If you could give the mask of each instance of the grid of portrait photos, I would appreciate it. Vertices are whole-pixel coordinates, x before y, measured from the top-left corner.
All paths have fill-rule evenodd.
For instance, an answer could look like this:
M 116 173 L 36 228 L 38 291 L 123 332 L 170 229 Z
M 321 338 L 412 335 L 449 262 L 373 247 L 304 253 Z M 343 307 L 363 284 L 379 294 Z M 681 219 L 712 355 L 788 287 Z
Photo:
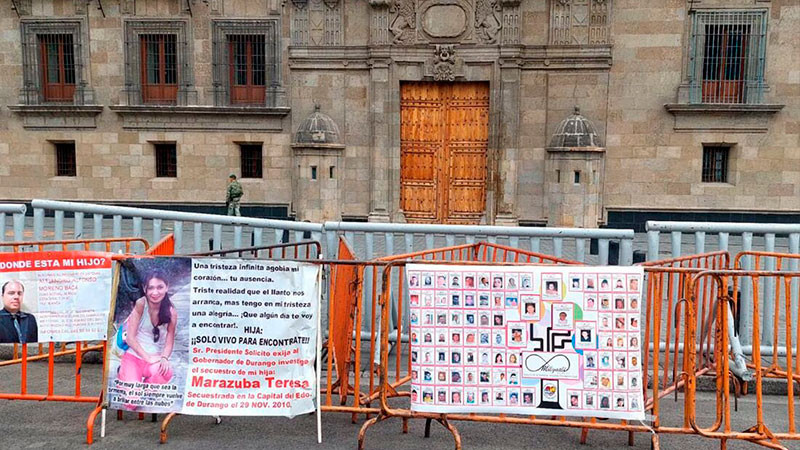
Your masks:
M 410 304 L 411 374 L 411 401 L 413 410 L 429 412 L 494 412 L 586 416 L 644 420 L 642 375 L 641 318 L 643 271 L 641 267 L 540 266 L 476 266 L 409 264 L 406 279 Z

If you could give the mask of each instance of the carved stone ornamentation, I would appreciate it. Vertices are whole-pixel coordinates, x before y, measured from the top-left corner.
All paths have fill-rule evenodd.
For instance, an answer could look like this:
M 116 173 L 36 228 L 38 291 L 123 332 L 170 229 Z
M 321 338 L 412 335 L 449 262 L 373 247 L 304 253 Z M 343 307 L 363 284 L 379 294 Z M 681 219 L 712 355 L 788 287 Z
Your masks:
M 501 23 L 498 15 L 502 10 L 498 0 L 475 0 L 475 20 L 474 20 L 476 35 L 481 42 L 487 44 L 493 44 L 497 42 L 499 32 L 501 28 Z
M 433 67 L 433 77 L 435 81 L 454 81 L 456 77 L 455 72 L 455 66 L 456 62 L 454 45 L 436 45 Z
M 520 43 L 520 0 L 369 0 L 371 7 L 371 43 L 381 45 L 389 44 L 400 45 L 456 43 L 466 43 L 484 45 L 510 44 L 515 45 Z M 561 1 L 602 1 L 608 2 L 612 0 L 549 0 L 557 4 Z
M 551 0 L 550 43 L 554 45 L 580 45 L 603 44 L 609 43 L 608 25 L 611 8 L 611 0 Z
M 292 0 L 292 44 L 302 46 L 337 46 L 343 43 L 342 33 L 342 6 L 340 0 Z
M 120 4 L 119 6 L 121 15 L 122 14 L 135 14 L 135 0 L 120 0 Z
M 413 44 L 416 40 L 416 4 L 415 0 L 394 0 L 389 12 L 395 15 L 392 20 L 389 28 L 394 37 L 393 42 L 399 44 Z

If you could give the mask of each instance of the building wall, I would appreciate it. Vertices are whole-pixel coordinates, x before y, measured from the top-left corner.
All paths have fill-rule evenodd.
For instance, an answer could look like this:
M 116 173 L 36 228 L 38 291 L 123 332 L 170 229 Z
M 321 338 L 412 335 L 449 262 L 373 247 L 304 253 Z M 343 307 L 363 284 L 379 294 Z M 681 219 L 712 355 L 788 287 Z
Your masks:
M 760 8 L 769 10 L 766 80 L 769 86 L 764 103 L 786 105 L 781 109 L 743 113 L 712 111 L 675 112 L 664 105 L 682 105 L 681 89 L 686 80 L 689 3 L 685 0 L 463 1 L 473 27 L 475 14 L 486 19 L 480 27 L 470 28 L 457 38 L 430 38 L 419 21 L 416 27 L 404 26 L 401 6 L 411 7 L 422 21 L 422 1 L 334 1 L 216 0 L 189 3 L 177 0 L 124 0 L 85 4 L 71 0 L 20 0 L 21 18 L 10 8 L 0 8 L 0 67 L 6 82 L 0 84 L 0 200 L 28 200 L 34 198 L 142 203 L 222 203 L 227 174 L 240 172 L 238 142 L 263 142 L 264 153 L 263 179 L 243 179 L 245 204 L 271 205 L 320 204 L 320 200 L 338 198 L 342 217 L 378 220 L 404 220 L 399 207 L 400 188 L 399 86 L 402 81 L 433 80 L 431 69 L 436 44 L 455 44 L 455 81 L 490 81 L 491 97 L 487 223 L 553 224 L 546 193 L 564 191 L 547 185 L 555 178 L 546 172 L 546 147 L 555 128 L 577 106 L 594 125 L 607 150 L 596 199 L 601 224 L 611 211 L 666 210 L 780 212 L 800 212 L 800 35 L 800 5 L 794 0 L 705 0 L 692 7 Z M 88 36 L 89 64 L 84 76 L 101 111 L 95 116 L 85 112 L 78 122 L 89 128 L 57 127 L 59 114 L 12 111 L 19 104 L 23 78 L 20 20 L 83 17 Z M 211 20 L 225 18 L 265 18 L 278 20 L 281 89 L 275 106 L 260 115 L 214 110 Z M 188 112 L 126 111 L 124 19 L 177 17 L 188 21 L 194 82 Z M 338 124 L 344 148 L 336 159 L 336 185 L 340 195 L 306 199 L 310 192 L 298 190 L 296 179 L 308 159 L 295 157 L 293 133 L 316 106 Z M 702 144 L 732 145 L 728 183 L 701 183 Z M 178 178 L 155 178 L 153 142 L 177 142 Z M 78 160 L 78 177 L 56 177 L 53 142 L 75 140 Z M 592 28 L 589 11 L 600 7 L 610 10 L 609 26 Z M 555 29 L 553 18 L 564 11 L 569 6 L 568 46 L 559 40 L 565 29 Z M 294 19 L 308 13 L 314 20 L 300 26 Z M 574 210 L 562 214 L 579 218 Z
M 612 31 L 614 39 L 614 60 L 610 76 L 605 197 L 605 208 L 617 210 L 635 209 L 639 210 L 660 209 L 707 211 L 711 210 L 772 211 L 798 211 L 800 207 L 800 67 L 800 39 L 795 31 L 800 25 L 800 4 L 793 0 L 753 1 L 704 1 L 696 7 L 765 8 L 769 10 L 766 80 L 770 88 L 764 103 L 785 104 L 784 108 L 775 114 L 715 115 L 710 112 L 688 117 L 697 128 L 691 131 L 675 131 L 676 125 L 683 125 L 683 121 L 666 110 L 665 104 L 677 103 L 679 86 L 685 76 L 685 63 L 688 35 L 686 2 L 679 0 L 652 0 L 648 1 L 615 1 Z M 723 143 L 732 145 L 728 183 L 701 183 L 703 143 Z M 754 115 L 765 129 L 755 132 L 740 129 L 751 126 Z M 717 127 L 728 127 L 725 131 L 712 130 Z

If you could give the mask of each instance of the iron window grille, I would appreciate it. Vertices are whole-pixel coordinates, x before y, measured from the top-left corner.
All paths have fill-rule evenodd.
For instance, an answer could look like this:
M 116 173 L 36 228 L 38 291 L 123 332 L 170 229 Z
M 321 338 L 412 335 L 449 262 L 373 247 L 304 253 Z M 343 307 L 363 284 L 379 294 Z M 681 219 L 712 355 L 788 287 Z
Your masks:
M 240 144 L 241 166 L 241 170 L 242 178 L 262 178 L 263 174 L 262 168 L 263 166 L 263 159 L 262 144 Z
M 691 16 L 691 28 L 688 75 L 690 90 L 690 102 L 697 104 L 762 104 L 766 85 L 764 77 L 766 53 L 767 17 L 765 10 L 716 10 L 714 11 L 692 11 Z
M 77 173 L 75 142 L 57 142 L 59 143 L 54 143 L 56 156 L 56 176 L 65 177 L 75 177 Z
M 82 45 L 83 37 L 83 29 L 81 20 L 24 20 L 21 25 L 21 37 L 23 76 L 23 87 L 20 92 L 20 102 L 29 105 L 52 103 L 68 103 L 78 105 L 92 103 L 92 95 L 83 78 L 84 54 Z
M 702 182 L 713 183 L 726 183 L 728 178 L 729 154 L 731 148 L 723 146 L 704 146 L 703 151 Z
M 154 144 L 156 161 L 156 177 L 169 177 L 173 178 L 177 177 L 177 157 L 176 144 L 172 143 L 161 143 L 157 144 Z
M 277 33 L 277 20 L 220 20 L 212 22 L 213 36 L 213 87 L 215 94 L 215 105 L 220 106 L 277 106 L 277 92 L 281 89 L 279 51 L 279 41 Z
M 72 102 L 75 90 L 75 57 L 73 40 L 71 34 L 39 34 L 38 39 L 40 48 L 43 95 L 44 100 L 48 102 Z
M 176 103 L 178 86 L 177 81 L 177 63 L 176 36 L 172 34 L 141 34 L 140 38 L 141 62 L 141 91 L 143 103 L 151 103 L 172 104 Z
M 195 100 L 189 95 L 195 92 L 190 44 L 191 38 L 187 20 L 126 20 L 125 25 L 125 87 L 124 92 L 128 105 L 151 104 L 186 105 Z

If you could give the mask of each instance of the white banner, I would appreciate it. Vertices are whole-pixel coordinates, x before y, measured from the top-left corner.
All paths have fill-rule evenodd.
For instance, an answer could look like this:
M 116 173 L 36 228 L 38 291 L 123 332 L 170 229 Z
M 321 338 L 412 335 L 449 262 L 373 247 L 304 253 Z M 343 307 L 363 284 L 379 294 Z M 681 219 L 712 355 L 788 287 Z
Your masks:
M 128 260 L 126 267 L 131 290 L 118 294 L 115 319 L 121 338 L 110 352 L 108 399 L 111 407 L 145 412 L 179 412 L 185 414 L 214 415 L 292 416 L 315 411 L 318 390 L 315 372 L 320 294 L 318 265 L 285 261 L 217 259 L 158 258 L 150 260 Z
M 535 266 L 475 266 L 408 264 L 407 283 L 410 303 L 412 378 L 411 405 L 413 410 L 438 413 L 473 412 L 598 417 L 644 420 L 642 373 L 641 303 L 643 272 L 641 267 Z
M 0 288 L 2 292 L 2 304 L 0 308 L 0 343 L 64 342 L 106 339 L 111 291 L 111 256 L 106 253 L 83 251 L 0 253 Z

